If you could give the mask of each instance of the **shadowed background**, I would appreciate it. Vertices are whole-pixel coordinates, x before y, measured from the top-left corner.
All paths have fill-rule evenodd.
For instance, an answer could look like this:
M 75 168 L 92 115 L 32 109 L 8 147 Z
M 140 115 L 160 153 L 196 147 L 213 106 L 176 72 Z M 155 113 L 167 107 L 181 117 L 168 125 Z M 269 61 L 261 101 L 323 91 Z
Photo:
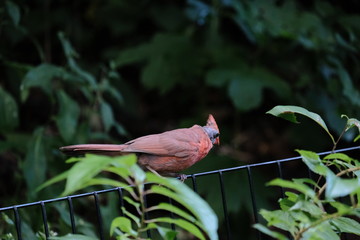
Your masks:
M 224 0 L 202 1 L 131 1 L 127 0 L 109 1 L 22 1 L 9 0 L 0 2 L 0 206 L 4 206 L 55 197 L 61 192 L 62 185 L 36 193 L 35 188 L 51 177 L 67 169 L 65 158 L 58 150 L 60 146 L 81 143 L 121 143 L 140 136 L 195 124 L 204 125 L 208 114 L 213 114 L 221 130 L 221 146 L 214 149 L 208 157 L 188 170 L 187 174 L 294 156 L 294 148 L 322 151 L 331 149 L 331 142 L 323 131 L 310 121 L 300 118 L 301 125 L 293 125 L 264 113 L 276 105 L 298 105 L 320 114 L 333 132 L 339 134 L 345 122 L 339 115 L 359 118 L 360 94 L 359 90 L 360 68 L 359 50 L 360 24 L 360 3 L 356 1 L 270 1 L 266 0 L 246 1 Z M 230 201 L 229 211 L 238 217 L 249 212 L 245 199 Z M 237 176 L 227 182 L 235 189 L 242 178 Z M 210 188 L 202 193 L 205 198 L 213 199 L 214 194 Z M 213 208 L 221 208 L 221 204 L 213 200 Z M 345 141 L 340 146 L 350 144 Z M 117 207 L 108 205 L 109 209 Z

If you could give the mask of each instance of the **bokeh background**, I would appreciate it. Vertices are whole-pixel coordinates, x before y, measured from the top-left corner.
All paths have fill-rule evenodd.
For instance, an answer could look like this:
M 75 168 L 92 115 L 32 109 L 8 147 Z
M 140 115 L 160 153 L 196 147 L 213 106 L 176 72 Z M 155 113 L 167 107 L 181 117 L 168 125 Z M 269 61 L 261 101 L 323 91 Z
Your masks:
M 339 135 L 345 123 L 340 114 L 359 119 L 360 93 L 360 1 L 335 1 L 209 0 L 166 1 L 162 0 L 113 0 L 103 1 L 95 0 L 61 1 L 39 0 L 6 0 L 0 2 L 0 207 L 55 197 L 61 192 L 63 185 L 57 185 L 40 192 L 34 191 L 41 183 L 69 168 L 65 157 L 57 150 L 60 146 L 79 143 L 121 143 L 139 136 L 197 124 L 204 125 L 210 112 L 216 118 L 221 132 L 221 145 L 215 148 L 208 157 L 188 170 L 187 174 L 295 156 L 294 148 L 317 151 L 330 150 L 332 146 L 329 137 L 313 122 L 300 118 L 301 125 L 291 124 L 264 113 L 277 105 L 298 105 L 320 114 L 335 135 Z M 229 203 L 230 215 L 240 224 L 249 224 L 249 202 L 233 198 Z M 209 200 L 216 211 L 222 211 L 218 193 L 213 192 L 208 181 L 201 195 Z M 29 235 L 34 237 L 39 226 L 30 213 L 24 214 L 24 222 Z M 110 219 L 114 208 L 109 201 L 104 201 L 105 218 Z M 225 183 L 238 192 L 239 177 L 233 177 Z M 339 146 L 351 146 L 351 133 L 345 135 Z M 92 232 L 91 220 L 84 220 L 83 232 Z M 68 228 L 66 221 L 60 217 L 56 229 Z M 59 204 L 56 209 L 59 215 L 66 210 Z M 265 201 L 266 191 L 258 197 Z M 6 229 L 0 226 L 0 236 Z M 287 171 L 297 171 L 295 166 Z

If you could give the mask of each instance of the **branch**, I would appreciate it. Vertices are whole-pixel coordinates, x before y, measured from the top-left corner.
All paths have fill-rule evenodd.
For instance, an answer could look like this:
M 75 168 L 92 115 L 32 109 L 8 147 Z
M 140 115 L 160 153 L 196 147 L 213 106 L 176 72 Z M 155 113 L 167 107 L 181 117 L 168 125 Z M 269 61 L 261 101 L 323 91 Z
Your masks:
M 352 168 L 346 169 L 336 174 L 336 176 L 340 177 L 341 176 L 345 174 L 350 172 L 354 172 L 360 170 L 360 167 L 356 167 Z M 327 183 L 325 183 L 320 189 L 317 195 L 318 199 L 320 196 L 324 191 L 327 185 Z

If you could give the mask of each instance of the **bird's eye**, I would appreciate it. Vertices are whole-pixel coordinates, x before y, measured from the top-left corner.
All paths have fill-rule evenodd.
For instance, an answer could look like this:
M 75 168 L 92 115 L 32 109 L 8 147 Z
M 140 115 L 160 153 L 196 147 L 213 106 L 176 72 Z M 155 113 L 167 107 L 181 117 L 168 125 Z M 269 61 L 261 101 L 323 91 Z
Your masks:
M 217 133 L 214 135 L 214 138 L 220 137 L 218 136 L 221 134 Z

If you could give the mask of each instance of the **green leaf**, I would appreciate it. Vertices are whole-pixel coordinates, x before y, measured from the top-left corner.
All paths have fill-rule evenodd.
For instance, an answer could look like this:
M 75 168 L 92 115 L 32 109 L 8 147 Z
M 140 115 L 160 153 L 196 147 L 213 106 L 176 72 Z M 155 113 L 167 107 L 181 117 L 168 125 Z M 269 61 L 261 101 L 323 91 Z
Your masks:
M 162 210 L 163 210 L 174 213 L 175 214 L 191 222 L 196 222 L 196 219 L 192 216 L 186 212 L 179 208 L 173 205 L 166 203 L 159 203 L 158 205 L 148 208 L 147 211 Z
M 162 227 L 157 225 L 156 228 L 161 236 L 162 236 L 163 239 L 168 240 L 174 240 L 176 237 L 178 233 L 178 232 L 168 228 Z
M 109 104 L 104 101 L 101 101 L 100 105 L 100 109 L 103 125 L 104 123 L 104 128 L 107 133 L 113 125 L 114 127 L 115 122 L 114 115 L 113 116 L 113 111 Z
M 122 157 L 113 157 L 115 158 L 105 156 L 93 155 L 88 154 L 73 166 L 69 171 L 66 184 L 65 189 L 62 195 L 67 195 L 76 191 L 87 185 L 90 181 L 92 179 L 110 164 L 111 162 L 120 161 Z M 102 181 L 104 180 L 93 180 L 94 184 L 96 182 Z
M 141 185 L 145 183 L 146 175 L 144 171 L 145 170 L 143 170 L 137 165 L 133 165 L 130 170 L 132 174 L 133 178 L 134 177 L 136 185 Z
M 132 229 L 132 225 L 130 220 L 128 218 L 124 217 L 117 217 L 112 221 L 110 231 L 110 235 L 113 236 L 114 234 L 115 229 L 118 228 L 124 233 L 126 233 L 130 234 L 130 235 L 135 237 L 137 236 L 137 232 Z
M 217 231 L 218 225 L 218 221 L 216 215 L 206 202 L 195 193 L 187 186 L 178 180 L 176 179 L 164 178 L 148 172 L 146 174 L 148 182 L 153 182 L 164 186 L 168 188 L 166 188 L 155 185 L 151 187 L 151 193 L 157 193 L 169 197 L 183 205 L 186 209 L 190 211 L 199 221 L 201 225 L 200 227 L 206 232 L 210 239 L 218 239 Z
M 55 183 L 65 180 L 68 176 L 69 170 L 68 170 L 66 171 L 65 171 L 56 176 L 42 184 L 36 188 L 36 191 L 39 191 Z
M 97 240 L 97 238 L 95 238 L 83 235 L 75 234 L 66 234 L 68 235 L 57 237 L 49 237 L 50 240 Z
M 321 223 L 320 224 L 310 228 L 306 231 L 303 234 L 302 240 L 325 240 L 323 239 L 330 240 L 340 240 L 340 238 L 334 231 L 329 221 L 325 221 Z
M 327 182 L 325 194 L 326 198 L 332 199 L 334 198 L 346 196 L 352 193 L 354 193 L 360 189 L 359 179 L 343 179 L 335 175 L 333 172 L 329 171 L 327 175 L 326 176 L 326 184 Z
M 351 233 L 353 234 L 360 235 L 360 223 L 357 221 L 356 221 L 353 219 L 345 217 L 338 217 L 340 218 L 333 219 L 332 218 L 331 223 L 337 227 L 341 232 Z
M 124 200 L 133 206 L 134 206 L 134 208 L 138 211 L 140 211 L 140 203 L 138 202 L 136 202 L 130 198 L 126 196 L 124 196 L 123 199 Z
M 296 150 L 301 156 L 304 163 L 314 172 L 320 175 L 325 176 L 329 170 L 322 162 L 318 155 L 315 153 L 310 151 L 300 150 Z
M 358 140 L 360 137 L 360 121 L 354 118 L 349 118 L 345 115 L 341 115 L 341 117 L 346 117 L 347 119 L 347 121 L 345 131 L 347 131 L 352 128 L 355 127 L 358 129 L 358 133 L 359 133 L 357 137 L 354 140 L 354 142 Z
M 330 203 L 329 204 L 335 208 L 336 208 L 336 209 L 339 214 L 340 215 L 344 215 L 350 213 L 352 210 L 353 209 L 349 206 L 340 202 L 334 201 L 330 201 Z
M 161 218 L 155 218 L 151 220 L 148 221 L 151 222 L 160 222 L 174 224 L 180 227 L 188 232 L 192 234 L 196 237 L 202 240 L 204 240 L 206 239 L 202 232 L 200 231 L 198 227 L 191 223 L 185 220 L 181 219 L 175 219 L 163 217 L 159 217 Z
M 59 110 L 58 114 L 55 118 L 58 129 L 63 139 L 67 142 L 71 142 L 76 131 L 78 123 L 78 119 L 80 114 L 80 109 L 76 101 L 75 101 L 64 92 L 65 91 L 60 90 L 57 94 L 59 103 Z
M 12 21 L 15 26 L 19 25 L 20 19 L 20 9 L 18 5 L 12 1 L 9 1 L 9 0 L 4 3 L 6 3 L 6 7 L 8 14 L 10 17 Z
M 298 122 L 296 118 L 295 113 L 300 114 L 307 117 L 311 119 L 320 125 L 328 134 L 332 140 L 332 141 L 335 145 L 335 141 L 334 138 L 329 131 L 325 123 L 321 117 L 318 114 L 311 112 L 304 108 L 296 106 L 289 106 L 291 105 L 283 106 L 280 105 L 273 108 L 266 113 L 269 114 L 279 117 L 280 117 L 295 123 L 299 123 Z
M 80 187 L 83 188 L 90 186 L 101 185 L 106 185 L 114 187 L 128 188 L 129 186 L 129 185 L 116 180 L 105 178 L 93 178 L 88 181 L 84 183 L 85 184 Z
M 325 160 L 329 160 L 338 159 L 343 161 L 347 163 L 350 163 L 354 161 L 354 159 L 347 155 L 343 153 L 333 153 L 328 155 L 327 154 L 324 158 Z
M 278 228 L 283 230 L 288 231 L 292 234 L 296 231 L 296 225 L 297 225 L 294 218 L 293 217 L 290 213 L 290 212 L 279 210 L 270 211 L 262 209 L 259 212 L 263 218 L 266 219 L 268 226 L 274 226 Z
M 295 202 L 292 201 L 287 198 L 283 198 L 279 200 L 279 203 L 281 210 L 285 211 L 289 210 L 293 205 L 294 207 Z
M 267 183 L 268 186 L 276 186 L 293 189 L 298 191 L 311 198 L 312 199 L 314 199 L 316 196 L 315 192 L 308 186 L 304 184 L 298 182 L 294 182 L 277 178 Z
M 44 128 L 39 128 L 34 131 L 33 136 L 31 140 L 28 145 L 26 156 L 22 166 L 22 170 L 28 187 L 28 191 L 33 198 L 36 193 L 36 189 L 40 184 L 44 182 L 47 165 L 46 151 L 44 135 Z
M 121 207 L 121 209 L 124 215 L 133 220 L 137 225 L 139 227 L 141 226 L 140 219 L 136 216 L 130 212 L 125 209 L 125 207 Z
M 50 96 L 52 95 L 53 88 L 52 84 L 54 84 L 52 82 L 54 78 L 62 78 L 68 75 L 64 69 L 60 67 L 45 63 L 33 68 L 33 69 L 27 72 L 22 82 L 21 89 L 21 98 L 23 102 L 27 99 L 29 92 L 29 88 L 33 87 L 37 87 L 41 88 L 44 92 Z
M 19 122 L 19 115 L 18 106 L 16 102 L 12 96 L 8 93 L 0 86 L 0 132 L 6 132 L 10 131 L 14 129 L 18 126 Z
M 261 224 L 257 223 L 259 224 L 254 224 L 253 227 L 263 233 L 273 238 L 280 240 L 287 240 L 287 238 L 282 234 L 275 231 L 273 231 L 269 229 Z
M 58 32 L 58 38 L 60 39 L 65 55 L 67 58 L 70 69 L 81 78 L 85 80 L 88 84 L 94 88 L 96 87 L 96 80 L 94 76 L 90 73 L 82 69 L 76 62 L 74 58 L 78 57 L 78 55 L 74 48 L 72 46 L 70 42 L 65 36 L 63 32 Z
M 296 210 L 300 210 L 308 213 L 312 216 L 317 217 L 315 218 L 321 217 L 324 213 L 321 208 L 320 209 L 317 205 L 310 201 L 302 200 L 297 202 L 288 210 L 292 211 Z

